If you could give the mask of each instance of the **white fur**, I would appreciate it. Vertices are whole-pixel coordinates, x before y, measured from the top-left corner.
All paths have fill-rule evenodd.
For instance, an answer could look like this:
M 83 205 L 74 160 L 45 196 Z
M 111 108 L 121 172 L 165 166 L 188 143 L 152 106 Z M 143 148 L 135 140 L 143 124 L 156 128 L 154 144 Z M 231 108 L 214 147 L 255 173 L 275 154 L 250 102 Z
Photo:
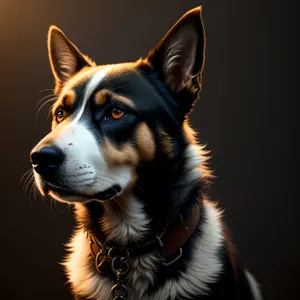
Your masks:
M 119 243 L 125 244 L 129 242 L 141 242 L 149 229 L 149 220 L 145 212 L 144 212 L 142 204 L 133 197 L 126 199 L 122 197 L 115 197 L 115 201 L 107 201 L 103 202 L 104 214 L 100 221 L 103 229 L 108 235 L 108 240 L 115 240 Z
M 222 270 L 222 263 L 218 256 L 217 252 L 222 244 L 223 238 L 219 217 L 220 217 L 220 213 L 213 205 L 208 202 L 204 202 L 205 209 L 207 214 L 205 223 L 202 226 L 202 236 L 198 238 L 195 243 L 193 253 L 188 267 L 186 271 L 180 274 L 180 278 L 177 280 L 168 280 L 163 287 L 159 289 L 151 299 L 152 300 L 172 300 L 178 297 L 186 297 L 198 295 L 205 295 L 209 292 L 207 284 L 212 283 L 215 281 Z
M 184 182 L 192 182 L 200 178 L 203 172 L 202 172 L 201 168 L 199 168 L 200 165 L 203 161 L 202 157 L 200 154 L 200 148 L 198 145 L 194 145 L 190 144 L 185 151 L 186 163 L 184 170 Z
M 203 232 L 202 236 L 196 240 L 194 249 L 189 266 L 186 272 L 182 273 L 178 280 L 169 280 L 154 294 L 148 298 L 145 293 L 146 289 L 155 283 L 154 272 L 160 256 L 155 252 L 130 260 L 130 272 L 128 278 L 129 295 L 128 300 L 144 299 L 147 300 L 161 300 L 174 299 L 177 297 L 187 297 L 192 294 L 195 295 L 206 295 L 208 291 L 207 284 L 215 281 L 222 268 L 222 264 L 218 257 L 217 252 L 222 243 L 222 233 L 219 218 L 220 213 L 211 203 L 205 202 L 205 206 L 207 213 L 207 218 L 202 228 Z M 86 235 L 81 231 L 77 231 L 74 236 L 69 246 L 71 253 L 67 258 L 64 264 L 69 281 L 71 284 L 74 292 L 87 296 L 93 297 L 97 300 L 110 299 L 108 297 L 109 291 L 113 284 L 96 273 L 93 261 L 90 257 L 90 250 Z M 135 206 L 139 213 L 134 213 L 135 209 L 127 213 L 115 228 L 115 235 L 135 237 L 140 230 L 140 234 L 147 230 L 146 215 L 143 221 L 140 207 L 137 201 L 132 199 L 132 206 Z M 107 222 L 118 223 L 115 216 L 110 212 L 103 217 Z
M 63 264 L 65 268 L 68 280 L 71 285 L 73 292 L 79 295 L 88 295 L 95 299 L 109 299 L 110 295 L 110 289 L 114 283 L 103 277 L 96 271 L 93 261 L 90 256 L 90 249 L 86 234 L 81 230 L 76 230 L 70 242 L 67 246 L 71 253 Z
M 176 198 L 176 201 L 184 201 L 191 190 L 191 186 L 195 181 L 199 180 L 204 173 L 204 169 L 202 168 L 202 164 L 204 161 L 204 156 L 199 146 L 191 144 L 186 148 L 185 153 L 185 157 L 186 159 L 184 168 L 182 173 L 178 179 L 178 181 L 174 183 L 173 193 Z
M 248 281 L 252 292 L 253 300 L 262 300 L 261 292 L 260 289 L 259 285 L 253 276 L 250 272 L 246 270 L 245 273 L 246 277 Z
M 100 70 L 93 75 L 89 81 L 86 88 L 82 104 L 79 112 L 76 116 L 73 122 L 75 123 L 79 121 L 82 116 L 85 109 L 88 101 L 92 94 L 99 85 L 102 80 L 104 79 L 107 73 L 112 67 L 113 66 L 109 66 L 102 69 Z
M 70 253 L 63 264 L 65 268 L 68 280 L 70 283 L 74 292 L 75 293 L 92 297 L 97 300 L 109 299 L 110 290 L 114 282 L 110 282 L 99 274 L 96 271 L 93 260 L 90 255 L 90 248 L 88 243 L 87 236 L 82 230 L 76 230 L 68 246 Z M 129 199 L 118 199 L 104 203 L 104 214 L 101 220 L 104 224 L 103 229 L 109 235 L 108 239 L 113 238 L 117 238 L 119 242 L 127 243 L 129 241 L 140 241 L 149 228 L 149 220 L 143 210 L 142 204 L 134 198 Z M 129 276 L 132 283 L 135 282 L 134 286 L 145 284 L 143 288 L 147 288 L 154 280 L 153 271 L 155 271 L 155 263 L 158 259 L 156 253 L 145 255 L 131 261 L 130 260 L 131 272 Z M 77 213 L 82 214 L 85 208 L 80 203 L 76 204 L 77 209 Z M 116 209 L 112 211 L 112 206 L 117 206 L 122 205 L 121 209 Z
M 72 122 L 72 124 L 59 133 L 55 140 L 55 145 L 62 149 L 67 158 L 61 167 L 62 176 L 64 181 L 64 184 L 84 196 L 69 196 L 65 199 L 61 199 L 61 196 L 51 191 L 50 193 L 55 199 L 70 202 L 82 202 L 87 201 L 87 197 L 93 196 L 93 195 L 109 188 L 115 184 L 119 184 L 123 190 L 131 180 L 131 171 L 129 167 L 121 167 L 112 169 L 108 167 L 101 153 L 101 147 L 95 138 L 82 122 L 78 121 L 79 122 Z

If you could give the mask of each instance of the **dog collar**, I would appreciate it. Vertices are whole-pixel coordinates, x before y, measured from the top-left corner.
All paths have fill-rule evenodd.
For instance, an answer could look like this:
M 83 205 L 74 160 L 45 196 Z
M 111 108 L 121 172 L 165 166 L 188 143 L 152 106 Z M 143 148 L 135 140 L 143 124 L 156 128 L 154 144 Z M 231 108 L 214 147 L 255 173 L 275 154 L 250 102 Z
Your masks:
M 137 247 L 125 247 L 121 249 L 102 242 L 97 238 L 95 234 L 91 233 L 88 236 L 90 244 L 91 253 L 95 260 L 95 265 L 98 272 L 102 273 L 106 273 L 107 269 L 107 262 L 111 263 L 114 257 L 113 257 L 112 253 L 126 253 L 125 256 L 136 257 L 150 252 L 156 250 L 158 250 L 163 259 L 161 264 L 168 266 L 172 264 L 182 256 L 182 247 L 188 240 L 196 229 L 200 219 L 200 214 L 201 204 L 197 201 L 192 207 L 188 209 L 185 215 L 180 214 L 173 218 L 163 231 L 150 241 Z

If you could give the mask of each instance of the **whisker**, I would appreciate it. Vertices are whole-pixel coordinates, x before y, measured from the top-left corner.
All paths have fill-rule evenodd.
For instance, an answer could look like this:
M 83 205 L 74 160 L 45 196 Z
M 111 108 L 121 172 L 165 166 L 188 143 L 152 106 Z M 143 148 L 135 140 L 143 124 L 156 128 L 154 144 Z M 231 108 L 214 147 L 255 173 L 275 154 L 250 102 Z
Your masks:
M 25 173 L 22 179 L 23 182 L 21 183 L 23 191 L 25 192 L 26 187 L 31 180 L 32 180 L 33 176 L 33 172 L 34 171 L 30 172 L 30 170 L 26 172 L 26 175 Z
M 47 92 L 45 91 L 50 92 L 48 91 L 54 92 L 54 89 L 44 89 L 40 91 L 36 94 L 38 95 L 43 92 Z
M 48 203 L 47 198 L 43 195 L 40 194 L 37 188 L 36 189 L 36 190 L 38 194 L 44 203 Z
M 52 111 L 52 110 L 55 104 L 54 102 L 50 107 L 47 117 L 48 120 L 51 115 Z
M 28 181 L 26 185 L 24 190 L 25 194 L 29 191 L 28 190 L 29 186 L 33 183 L 34 179 L 32 176 Z
M 137 184 L 134 185 L 141 191 L 143 191 L 142 187 L 141 187 Z
M 54 201 L 52 197 L 50 199 L 50 207 L 51 213 L 53 210 L 53 201 Z
M 45 199 L 44 198 L 38 190 L 37 185 L 36 187 L 36 183 L 34 180 L 33 187 L 33 197 L 36 203 L 37 201 L 38 203 L 39 198 L 42 199 L 43 202 L 45 202 Z
M 22 176 L 20 180 L 20 184 L 22 184 L 22 182 L 26 177 L 26 175 L 27 177 L 29 173 L 32 172 L 32 168 L 31 168 L 25 172 Z
M 33 200 L 35 204 L 36 202 L 36 200 L 34 196 L 34 181 L 33 183 L 32 181 L 30 190 L 29 195 L 30 203 L 31 205 L 31 200 Z
M 51 97 L 52 98 L 56 98 L 56 95 L 52 94 L 48 95 L 47 95 L 39 100 L 36 105 L 37 108 L 39 104 L 44 100 Z
M 66 210 L 67 209 L 71 210 L 70 209 L 71 205 L 68 203 L 64 203 L 65 207 L 58 213 L 63 214 Z
M 43 107 L 50 102 L 56 101 L 54 100 L 56 99 L 52 98 L 50 99 L 49 99 L 42 104 L 38 110 L 36 116 L 36 121 L 37 119 L 39 114 Z
M 31 182 L 32 179 L 34 179 L 33 173 L 29 173 L 24 181 L 23 185 L 23 189 L 25 192 L 26 187 L 29 182 Z

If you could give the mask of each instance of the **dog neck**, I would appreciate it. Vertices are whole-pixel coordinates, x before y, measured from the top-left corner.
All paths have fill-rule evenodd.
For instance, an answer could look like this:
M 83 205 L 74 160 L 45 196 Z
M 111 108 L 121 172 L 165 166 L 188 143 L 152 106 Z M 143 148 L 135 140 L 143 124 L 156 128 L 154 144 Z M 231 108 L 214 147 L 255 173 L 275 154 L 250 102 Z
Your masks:
M 77 203 L 75 213 L 78 224 L 87 231 L 96 235 L 101 242 L 108 242 L 128 247 L 138 246 L 152 240 L 161 233 L 174 218 L 185 213 L 188 208 L 192 208 L 197 201 L 201 203 L 203 188 L 210 175 L 205 168 L 205 157 L 201 152 L 201 148 L 196 145 L 188 145 L 180 158 L 176 162 L 172 161 L 159 161 L 138 170 L 139 179 L 130 193 L 105 202 L 91 202 L 85 205 Z
M 200 202 L 196 202 L 192 207 L 188 207 L 184 212 L 184 214 L 180 214 L 173 218 L 171 222 L 164 228 L 162 233 L 156 235 L 154 239 L 145 242 L 139 245 L 133 244 L 128 244 L 124 247 L 114 243 L 113 245 L 102 241 L 106 238 L 100 233 L 101 240 L 98 240 L 99 234 L 91 233 L 88 236 L 90 244 L 91 253 L 97 263 L 98 263 L 98 254 L 100 253 L 109 259 L 111 250 L 115 251 L 117 249 L 126 249 L 128 256 L 132 257 L 132 258 L 156 251 L 161 255 L 162 262 L 165 266 L 169 266 L 180 258 L 182 254 L 182 248 L 194 232 L 199 224 L 201 204 Z

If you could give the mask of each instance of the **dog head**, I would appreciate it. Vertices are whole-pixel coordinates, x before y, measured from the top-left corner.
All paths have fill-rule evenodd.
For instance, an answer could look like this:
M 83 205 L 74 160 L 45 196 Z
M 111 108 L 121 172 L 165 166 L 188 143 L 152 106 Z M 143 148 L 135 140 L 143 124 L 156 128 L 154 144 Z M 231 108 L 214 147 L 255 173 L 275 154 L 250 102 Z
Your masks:
M 48 40 L 49 57 L 55 80 L 55 89 L 56 101 L 52 109 L 52 131 L 35 146 L 30 155 L 38 188 L 43 195 L 48 194 L 59 201 L 84 203 L 94 200 L 105 201 L 118 196 L 133 188 L 140 176 L 138 170 L 144 166 L 150 166 L 176 159 L 187 142 L 186 119 L 193 106 L 201 87 L 201 75 L 204 63 L 205 37 L 200 7 L 185 14 L 169 31 L 147 57 L 136 62 L 99 66 L 81 52 L 65 35 L 61 30 L 53 26 L 49 29 Z

